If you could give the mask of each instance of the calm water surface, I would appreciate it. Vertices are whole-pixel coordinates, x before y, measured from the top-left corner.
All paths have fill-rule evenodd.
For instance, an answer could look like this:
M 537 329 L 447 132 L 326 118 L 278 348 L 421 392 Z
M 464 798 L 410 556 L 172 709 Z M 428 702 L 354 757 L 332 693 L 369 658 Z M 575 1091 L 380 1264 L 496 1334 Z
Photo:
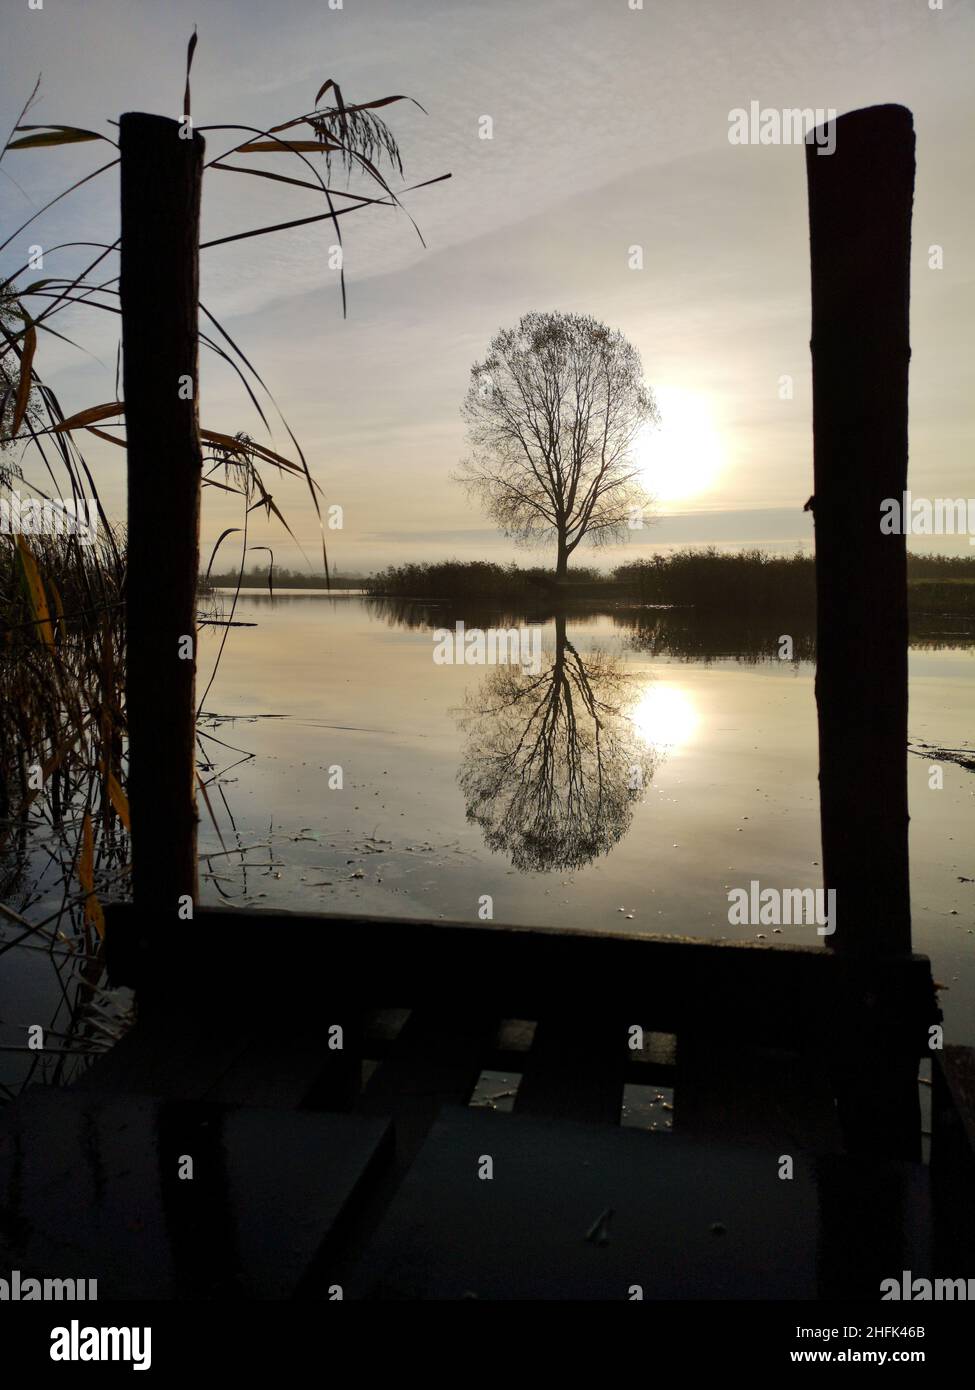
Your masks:
M 519 613 L 463 612 L 318 593 L 241 596 L 235 617 L 258 626 L 232 630 L 207 705 L 212 740 L 206 743 L 226 806 L 211 792 L 225 844 L 203 812 L 201 851 L 245 844 L 248 852 L 203 859 L 205 902 L 477 920 L 482 900 L 492 899 L 494 921 L 741 938 L 823 943 L 813 927 L 754 928 L 728 925 L 728 890 L 756 879 L 766 888 L 821 887 L 811 634 L 794 632 L 795 661 L 779 660 L 777 620 L 738 631 L 675 612 L 579 612 L 541 618 Z M 930 757 L 911 755 L 909 763 L 915 949 L 931 954 L 952 1040 L 975 1042 L 975 774 L 944 761 L 944 790 L 929 789 Z M 912 649 L 910 735 L 914 744 L 970 749 L 975 689 L 975 645 L 948 620 Z M 435 664 L 433 631 L 461 619 L 470 627 L 538 623 L 543 641 L 539 668 Z M 222 632 L 211 627 L 202 647 L 202 670 L 208 673 Z

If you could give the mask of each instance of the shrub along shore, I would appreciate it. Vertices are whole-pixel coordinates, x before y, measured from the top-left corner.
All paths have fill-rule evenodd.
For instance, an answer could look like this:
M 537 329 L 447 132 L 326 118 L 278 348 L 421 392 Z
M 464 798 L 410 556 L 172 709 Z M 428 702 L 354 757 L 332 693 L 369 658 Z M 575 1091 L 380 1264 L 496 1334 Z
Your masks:
M 567 580 L 558 582 L 550 569 L 472 561 L 450 561 L 389 567 L 363 583 L 376 596 L 431 601 L 476 601 L 542 599 L 599 599 L 626 604 L 690 606 L 737 613 L 766 611 L 815 612 L 815 567 L 812 555 L 777 556 L 758 550 L 726 552 L 713 548 L 687 549 L 630 562 L 607 572 L 581 566 L 570 569 Z M 975 615 L 975 556 L 911 555 L 907 561 L 911 610 L 918 613 L 951 612 Z
M 682 550 L 626 563 L 610 571 L 584 566 L 571 567 L 566 580 L 559 581 L 548 567 L 459 560 L 391 566 L 370 576 L 333 576 L 327 586 L 324 575 L 274 567 L 271 592 L 280 589 L 324 589 L 365 591 L 375 596 L 423 602 L 473 603 L 588 600 L 631 605 L 671 605 L 737 613 L 780 612 L 815 613 L 815 567 L 812 555 L 779 556 L 758 550 L 727 552 L 711 548 Z M 908 555 L 908 577 L 911 612 L 918 614 L 950 613 L 975 616 L 975 556 Z M 267 569 L 254 570 L 239 577 L 242 588 L 269 590 Z M 201 590 L 237 587 L 239 574 L 226 572 L 201 581 Z

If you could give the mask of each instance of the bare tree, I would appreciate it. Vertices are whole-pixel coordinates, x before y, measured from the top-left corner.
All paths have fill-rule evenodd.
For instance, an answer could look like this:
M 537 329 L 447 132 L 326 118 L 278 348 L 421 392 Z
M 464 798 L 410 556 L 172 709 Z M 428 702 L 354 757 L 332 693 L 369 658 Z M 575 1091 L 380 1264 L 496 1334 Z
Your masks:
M 524 544 L 557 541 L 556 578 L 566 577 L 568 559 L 585 535 L 597 543 L 623 537 L 632 516 L 649 503 L 632 450 L 640 427 L 659 418 L 652 392 L 645 384 L 639 354 L 618 330 L 612 330 L 589 315 L 532 312 L 523 317 L 516 328 L 497 333 L 483 362 L 474 364 L 462 412 L 467 422 L 471 453 L 457 474 L 505 534 Z

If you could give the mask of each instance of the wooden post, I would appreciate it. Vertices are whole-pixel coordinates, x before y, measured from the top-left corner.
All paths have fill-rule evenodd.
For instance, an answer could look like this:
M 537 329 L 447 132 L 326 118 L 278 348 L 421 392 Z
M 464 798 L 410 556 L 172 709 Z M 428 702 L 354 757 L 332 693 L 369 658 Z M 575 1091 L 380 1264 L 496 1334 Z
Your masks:
M 849 960 L 848 1005 L 837 1019 L 834 1070 L 839 1108 L 849 1147 L 920 1157 L 917 1069 L 920 1042 L 916 1021 L 903 1018 L 883 987 L 882 957 L 910 951 L 907 773 L 907 635 L 906 536 L 881 532 L 884 499 L 901 500 L 907 485 L 910 249 L 916 143 L 910 111 L 894 105 L 863 109 L 838 118 L 833 153 L 811 142 L 806 152 L 810 212 L 816 563 L 818 612 L 816 693 L 819 725 L 821 814 L 824 884 L 836 893 L 836 930 L 827 942 Z
M 911 113 L 898 105 L 854 111 L 837 119 L 831 155 L 810 142 L 806 156 L 810 211 L 816 562 L 818 611 L 816 692 L 819 726 L 821 815 L 825 885 L 836 890 L 837 930 L 828 942 L 835 949 L 856 954 L 896 953 L 910 950 L 907 779 L 907 609 L 905 536 L 881 534 L 881 503 L 889 497 L 900 501 L 907 484 L 910 241 L 915 145 Z
M 140 936 L 155 922 L 175 925 L 180 896 L 196 897 L 195 710 L 196 600 L 202 458 L 198 418 L 198 255 L 203 139 L 173 119 L 131 112 L 121 117 L 121 294 L 124 382 L 128 449 L 127 668 L 127 711 L 133 854 L 133 897 Z

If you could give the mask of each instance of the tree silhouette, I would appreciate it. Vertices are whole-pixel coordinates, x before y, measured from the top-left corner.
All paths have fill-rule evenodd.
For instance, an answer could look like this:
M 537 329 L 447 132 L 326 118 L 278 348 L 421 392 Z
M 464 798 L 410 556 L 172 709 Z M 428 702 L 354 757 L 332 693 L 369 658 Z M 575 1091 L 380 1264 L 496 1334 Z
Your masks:
M 641 688 L 617 659 L 603 653 L 590 654 L 584 662 L 566 636 L 564 616 L 557 619 L 555 653 L 544 658 L 542 672 L 533 674 L 513 665 L 495 667 L 469 696 L 458 723 L 469 738 L 458 779 L 466 799 L 468 820 L 480 825 L 490 850 L 506 853 L 517 870 L 578 869 L 609 851 L 629 829 L 634 806 L 651 778 L 659 759 L 626 714 Z
M 649 504 L 632 451 L 640 427 L 659 418 L 651 390 L 644 384 L 640 355 L 622 335 L 587 315 L 533 312 L 523 317 L 516 328 L 497 333 L 483 362 L 474 364 L 462 413 L 467 422 L 471 453 L 457 475 L 506 534 L 525 544 L 555 539 L 557 550 L 556 577 L 565 578 L 569 558 L 585 535 L 599 544 L 623 536 L 633 513 Z

